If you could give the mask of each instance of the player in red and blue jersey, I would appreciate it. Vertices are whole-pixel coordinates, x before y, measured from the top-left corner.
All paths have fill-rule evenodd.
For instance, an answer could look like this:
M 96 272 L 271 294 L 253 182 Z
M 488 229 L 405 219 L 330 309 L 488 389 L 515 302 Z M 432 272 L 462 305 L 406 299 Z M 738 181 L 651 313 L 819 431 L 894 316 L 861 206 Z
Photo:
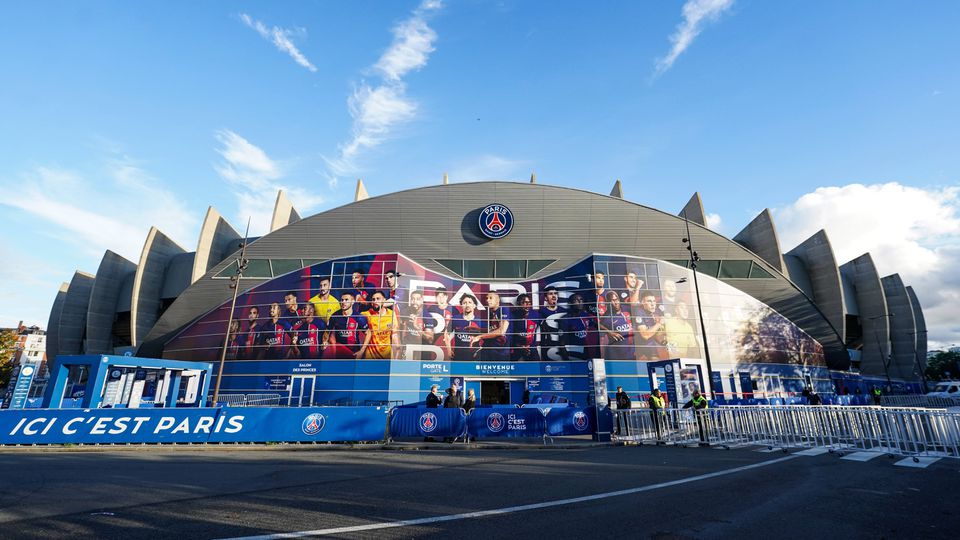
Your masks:
M 584 310 L 583 296 L 579 294 L 572 294 L 569 303 L 569 310 L 560 321 L 562 347 L 561 352 L 565 359 L 583 360 L 587 358 L 587 347 L 591 342 L 590 338 L 596 330 L 596 319 L 588 312 Z
M 607 302 L 606 315 L 600 319 L 601 330 L 608 336 L 608 343 L 605 349 L 605 358 L 609 360 L 635 360 L 634 333 L 631 314 L 621 306 L 620 297 L 616 291 L 608 291 L 606 296 Z
M 373 284 L 366 282 L 364 272 L 358 268 L 352 272 L 351 283 L 353 288 L 350 292 L 353 296 L 357 311 L 362 311 L 366 308 L 371 296 L 376 289 Z
M 484 334 L 487 328 L 486 321 L 476 314 L 477 299 L 473 296 L 465 293 L 460 299 L 461 313 L 453 315 L 447 335 L 448 353 L 452 360 L 473 360 L 477 358 L 480 351 L 478 345 L 480 335 Z
M 354 295 L 348 291 L 340 295 L 340 300 L 341 309 L 331 315 L 326 334 L 328 345 L 323 357 L 330 359 L 343 359 L 360 358 L 360 350 L 368 331 L 367 318 L 355 312 L 354 303 Z
M 326 345 L 324 338 L 324 334 L 327 326 L 322 319 L 315 317 L 315 309 L 313 305 L 308 303 L 303 309 L 303 318 L 300 322 L 298 329 L 298 343 L 302 357 L 311 359 L 320 358 Z
M 251 306 L 248 311 L 248 323 L 246 331 L 243 335 L 241 344 L 240 357 L 246 359 L 255 359 L 259 358 L 262 352 L 262 347 L 264 339 L 263 332 L 263 325 L 259 320 L 259 308 L 256 306 Z
M 432 321 L 432 327 L 434 332 L 435 340 L 434 345 L 447 349 L 446 332 L 450 327 L 450 323 L 454 314 L 457 310 L 448 304 L 448 293 L 442 285 L 436 288 L 435 293 L 436 305 L 431 306 L 426 309 L 427 313 Z
M 279 303 L 271 303 L 269 312 L 271 319 L 266 325 L 265 331 L 265 343 L 266 347 L 265 358 L 270 359 L 282 359 L 286 358 L 291 354 L 289 345 L 293 342 L 291 338 L 292 334 L 292 328 L 289 322 L 280 318 L 281 314 L 281 309 Z
M 544 288 L 544 305 L 539 309 L 540 321 L 540 356 L 543 361 L 555 361 L 563 359 L 561 342 L 560 319 L 565 315 L 565 310 L 558 305 L 559 293 L 557 287 L 551 285 Z
M 538 349 L 536 345 L 536 334 L 541 322 L 538 310 L 532 310 L 532 301 L 529 294 L 524 293 L 519 295 L 516 300 L 516 306 L 512 311 L 510 327 L 510 341 L 512 349 L 511 358 L 515 361 L 540 361 Z
M 505 361 L 510 359 L 510 350 L 508 346 L 507 333 L 510 323 L 510 309 L 500 305 L 500 294 L 492 291 L 486 294 L 485 298 L 487 303 L 485 315 L 487 332 L 473 338 L 473 344 L 479 343 L 482 348 L 481 359 L 495 361 Z

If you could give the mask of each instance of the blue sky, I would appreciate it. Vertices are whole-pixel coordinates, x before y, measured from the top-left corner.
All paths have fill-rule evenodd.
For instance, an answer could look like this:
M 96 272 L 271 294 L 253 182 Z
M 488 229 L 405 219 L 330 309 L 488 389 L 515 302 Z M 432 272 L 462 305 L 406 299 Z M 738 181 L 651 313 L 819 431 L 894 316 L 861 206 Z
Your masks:
M 264 232 L 278 187 L 285 189 L 302 215 L 349 203 L 358 176 L 373 195 L 439 182 L 445 171 L 453 182 L 488 179 L 526 180 L 535 171 L 539 182 L 605 191 L 620 177 L 628 199 L 676 213 L 694 191 L 700 191 L 713 228 L 731 237 L 766 206 L 774 210 L 785 250 L 825 227 L 842 262 L 870 250 L 884 274 L 900 272 L 925 303 L 931 341 L 960 344 L 960 280 L 951 269 L 960 261 L 960 54 L 960 5 L 955 2 L 769 2 L 721 0 L 641 2 L 435 1 L 416 2 L 55 2 L 2 4 L 0 128 L 0 255 L 12 263 L 0 272 L 0 326 L 23 320 L 44 325 L 57 287 L 78 269 L 93 273 L 108 247 L 135 261 L 151 223 L 193 251 L 205 209 L 212 204 L 239 229 L 252 216 L 254 233 Z

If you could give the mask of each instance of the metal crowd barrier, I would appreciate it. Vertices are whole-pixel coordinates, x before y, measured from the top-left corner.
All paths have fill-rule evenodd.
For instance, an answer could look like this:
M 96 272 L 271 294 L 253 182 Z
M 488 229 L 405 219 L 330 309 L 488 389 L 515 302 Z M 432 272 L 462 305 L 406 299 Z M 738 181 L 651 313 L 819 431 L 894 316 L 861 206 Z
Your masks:
M 222 405 L 232 407 L 252 407 L 279 406 L 281 398 L 280 394 L 219 394 L 217 401 L 217 405 Z
M 942 408 L 960 407 L 960 398 L 918 395 L 883 395 L 881 398 L 881 406 L 888 407 L 909 407 L 932 408 Z
M 621 431 L 616 440 L 650 444 L 655 443 L 684 445 L 699 443 L 723 446 L 747 444 L 765 445 L 771 448 L 808 447 L 825 447 L 833 451 L 873 451 L 906 456 L 931 456 L 960 458 L 960 413 L 936 409 L 834 406 L 722 406 L 698 411 L 679 409 L 656 410 L 636 409 L 614 411 Z

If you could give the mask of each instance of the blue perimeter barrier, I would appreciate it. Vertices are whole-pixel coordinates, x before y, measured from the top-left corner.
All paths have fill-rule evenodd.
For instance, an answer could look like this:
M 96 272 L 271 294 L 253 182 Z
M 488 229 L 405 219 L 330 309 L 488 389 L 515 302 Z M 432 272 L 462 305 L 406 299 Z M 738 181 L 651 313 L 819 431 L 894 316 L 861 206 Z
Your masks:
M 592 434 L 596 425 L 596 410 L 592 407 L 583 408 L 562 406 L 548 409 L 532 408 L 476 408 L 467 416 L 459 409 L 412 407 L 395 408 L 391 413 L 390 438 L 417 437 L 458 437 L 466 435 L 472 438 L 563 436 Z
M 389 424 L 391 437 L 461 437 L 467 433 L 466 415 L 462 409 L 456 408 L 397 407 L 392 411 Z
M 0 445 L 89 444 L 208 443 L 233 442 L 295 442 L 374 441 L 383 440 L 387 411 L 386 407 L 244 408 L 217 407 L 213 408 L 157 409 L 35 409 L 0 411 Z

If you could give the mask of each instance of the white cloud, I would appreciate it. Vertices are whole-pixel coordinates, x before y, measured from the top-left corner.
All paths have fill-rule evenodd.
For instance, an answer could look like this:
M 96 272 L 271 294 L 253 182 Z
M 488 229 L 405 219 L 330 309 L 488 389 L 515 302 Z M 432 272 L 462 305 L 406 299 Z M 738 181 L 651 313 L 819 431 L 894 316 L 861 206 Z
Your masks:
M 279 50 L 287 54 L 298 64 L 312 72 L 316 72 L 317 68 L 305 57 L 294 44 L 291 37 L 295 32 L 275 26 L 269 28 L 263 23 L 244 13 L 239 16 L 243 23 L 257 32 L 266 40 L 271 42 Z M 306 33 L 301 28 L 298 33 Z
M 230 130 L 220 130 L 214 134 L 221 146 L 216 150 L 224 160 L 214 166 L 215 170 L 231 187 L 238 200 L 238 212 L 244 228 L 248 217 L 251 221 L 251 235 L 259 235 L 268 232 L 278 190 L 283 190 L 297 209 L 301 212 L 315 207 L 325 201 L 322 197 L 312 194 L 307 190 L 280 182 L 284 174 L 281 166 L 267 155 L 264 151 L 241 136 Z
M 706 224 L 708 228 L 715 231 L 719 231 L 722 226 L 722 219 L 720 215 L 715 213 L 709 213 L 705 215 L 706 219 Z
M 669 37 L 672 47 L 668 54 L 656 61 L 655 76 L 659 75 L 671 68 L 678 57 L 691 45 L 706 23 L 718 20 L 721 15 L 733 5 L 734 0 L 689 0 L 681 7 L 684 19 L 677 27 L 675 32 Z
M 464 182 L 488 180 L 522 180 L 531 173 L 531 162 L 527 160 L 512 159 L 490 154 L 480 156 L 457 165 L 449 172 L 450 182 Z
M 364 151 L 374 148 L 389 138 L 398 127 L 415 119 L 418 108 L 417 103 L 406 95 L 406 86 L 403 79 L 409 72 L 423 68 L 434 50 L 437 33 L 426 24 L 429 17 L 443 6 L 439 0 L 424 0 L 409 17 L 393 28 L 394 39 L 391 45 L 371 68 L 383 79 L 381 84 L 360 83 L 348 99 L 348 109 L 353 120 L 350 139 L 339 145 L 338 157 L 332 158 L 324 157 L 329 170 L 328 183 L 331 187 L 338 185 L 338 177 L 359 172 L 357 161 Z
M 12 182 L 3 182 L 5 191 L 19 194 L 15 197 L 4 198 L 0 203 L 28 213 L 51 228 L 37 227 L 42 231 L 99 258 L 105 250 L 110 249 L 132 260 L 138 260 L 149 226 L 155 225 L 170 237 L 181 243 L 196 236 L 197 219 L 177 197 L 127 157 L 110 159 L 106 164 L 107 181 L 91 181 L 79 172 L 48 167 L 39 167 L 20 176 L 14 189 Z
M 943 344 L 960 343 L 960 255 L 960 187 L 926 189 L 906 186 L 893 182 L 873 185 L 853 184 L 837 187 L 823 187 L 805 195 L 786 207 L 773 210 L 784 250 L 788 250 L 821 229 L 825 228 L 840 265 L 866 252 L 870 252 L 882 276 L 899 272 L 906 285 L 912 285 L 922 305 L 931 342 Z

